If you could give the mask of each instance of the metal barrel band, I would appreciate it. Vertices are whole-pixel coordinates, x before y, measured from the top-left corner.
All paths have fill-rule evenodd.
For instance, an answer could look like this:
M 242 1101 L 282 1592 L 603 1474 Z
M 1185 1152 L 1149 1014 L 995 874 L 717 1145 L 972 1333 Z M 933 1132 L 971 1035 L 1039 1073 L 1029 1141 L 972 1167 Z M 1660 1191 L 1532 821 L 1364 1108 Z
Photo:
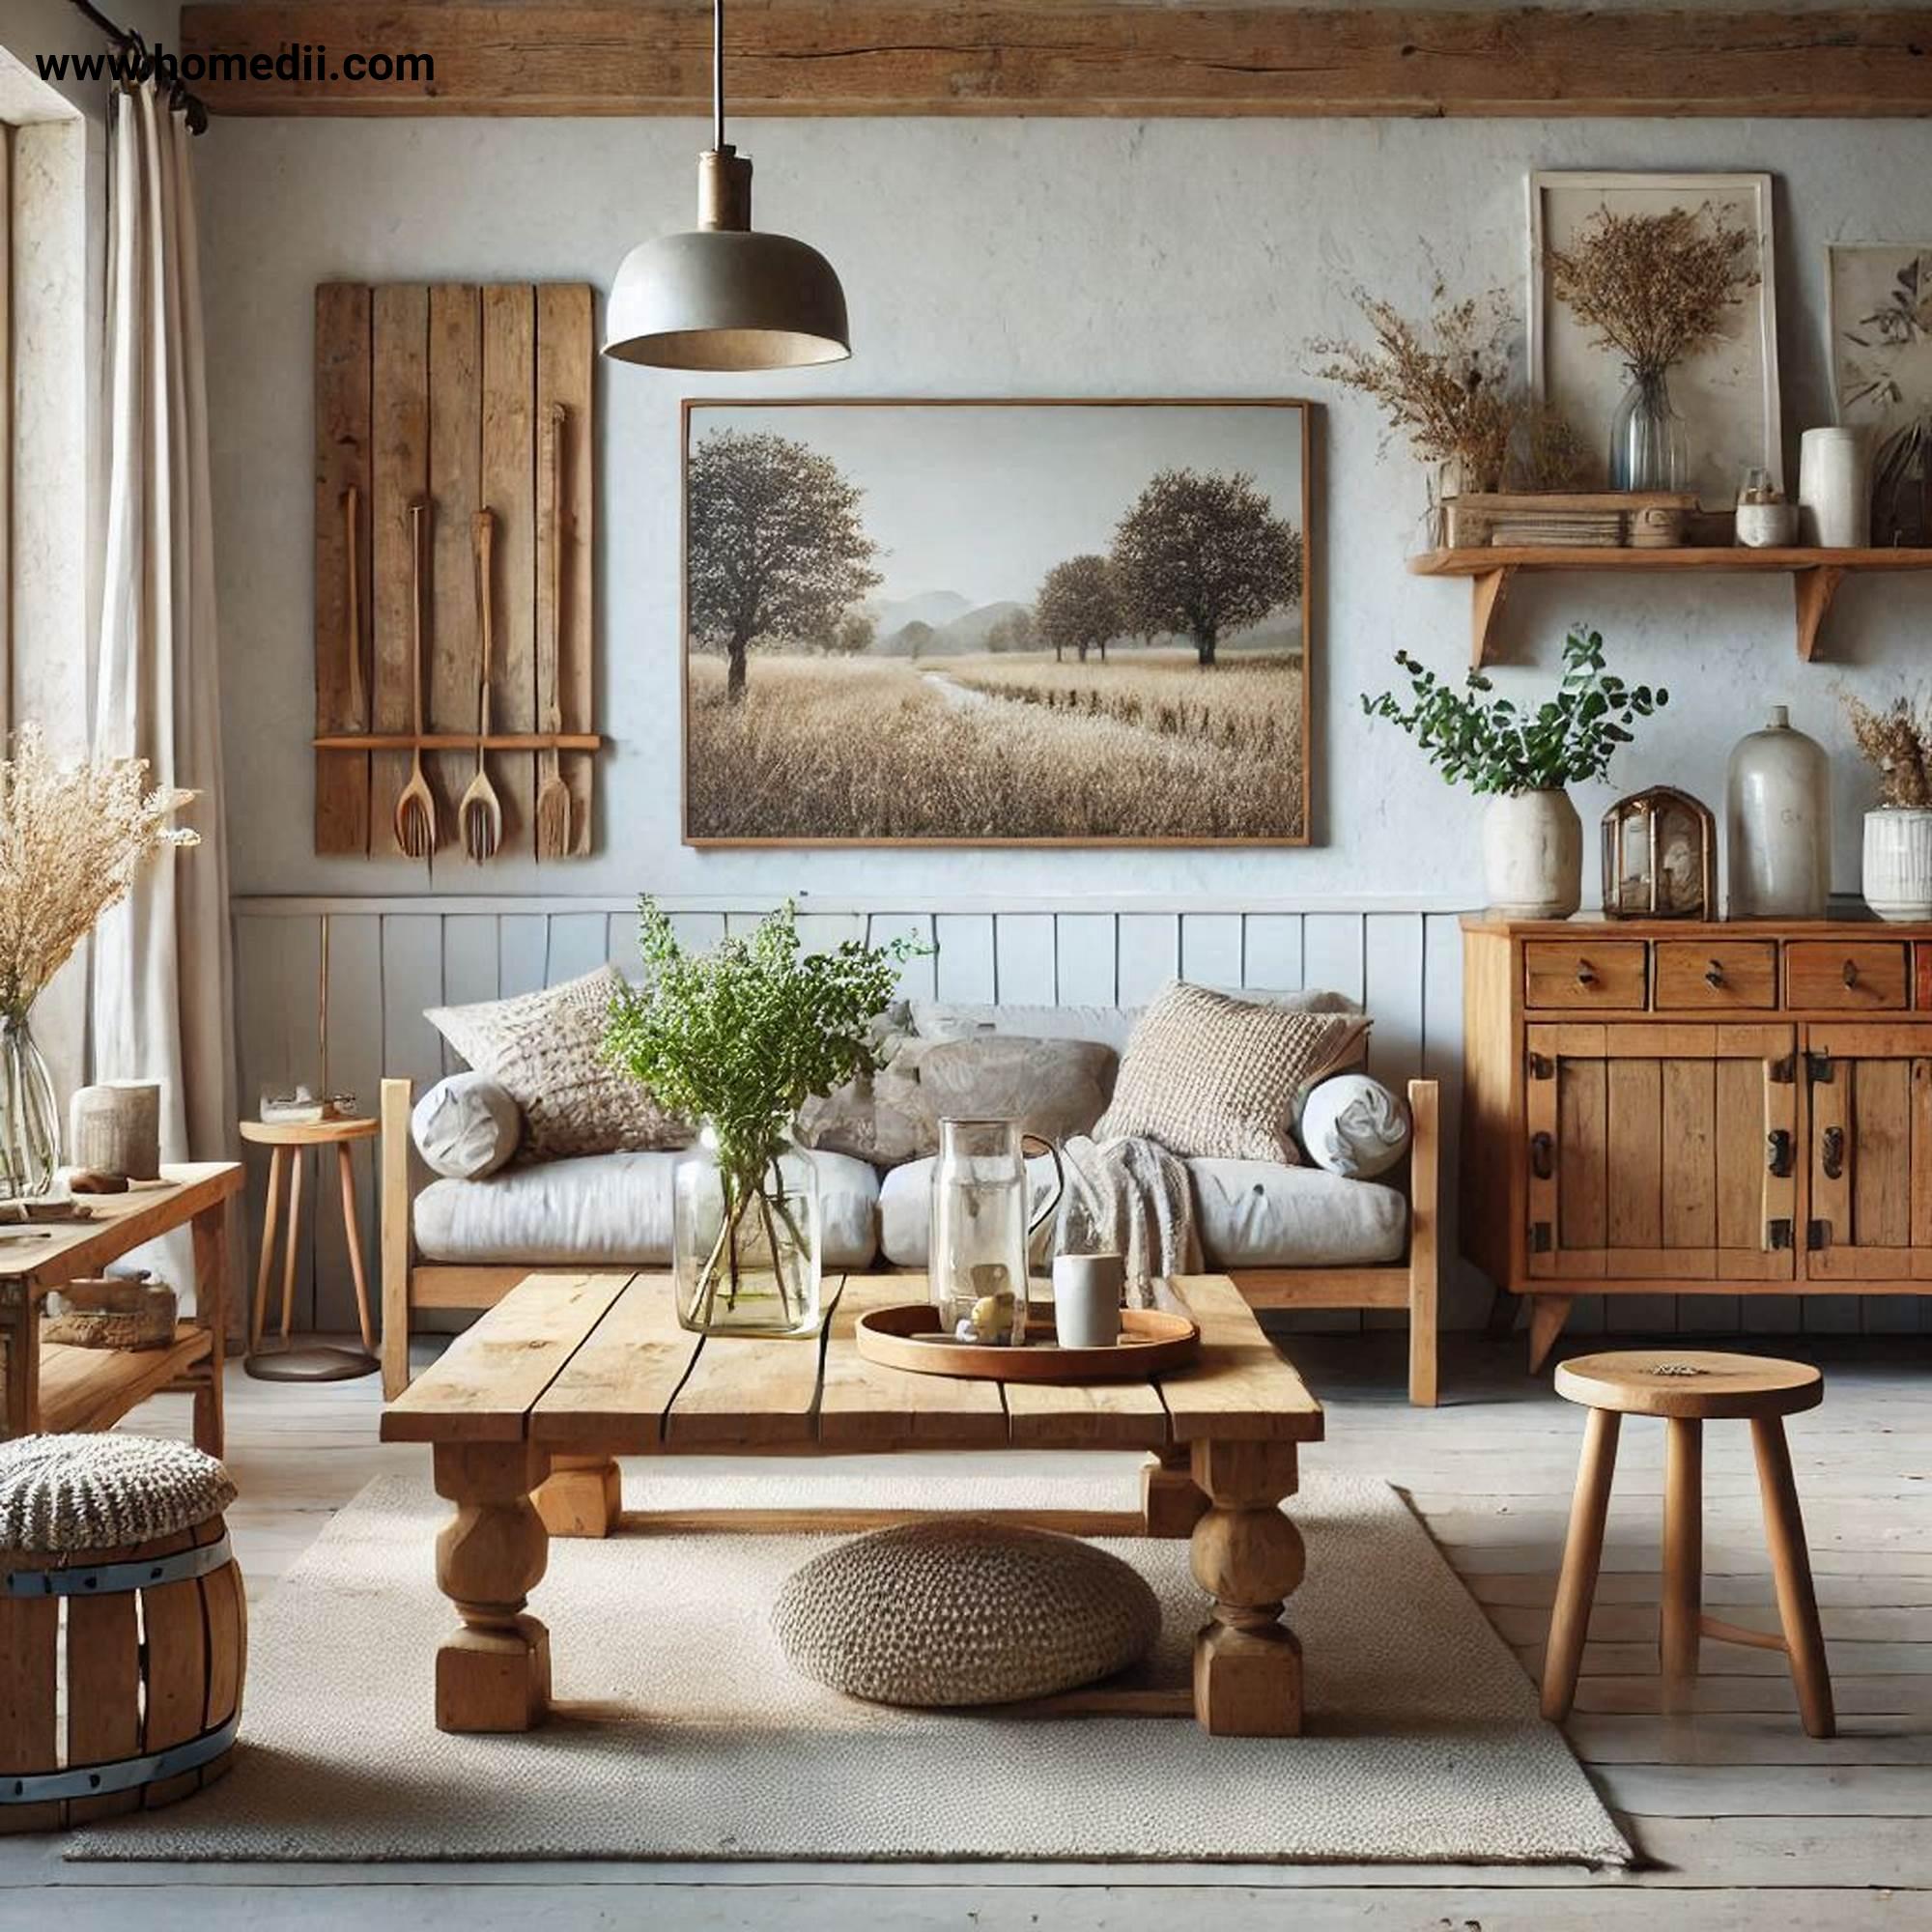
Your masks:
M 225 1566 L 231 1559 L 231 1540 L 225 1531 L 216 1542 L 150 1558 L 80 1569 L 9 1571 L 0 1576 L 0 1596 L 15 1598 L 113 1595 L 198 1578 Z
M 21 1775 L 0 1774 L 0 1806 L 45 1803 L 110 1795 L 180 1776 L 204 1766 L 224 1753 L 236 1741 L 241 1714 L 239 1709 L 225 1723 L 184 1743 L 154 1753 L 60 1771 Z

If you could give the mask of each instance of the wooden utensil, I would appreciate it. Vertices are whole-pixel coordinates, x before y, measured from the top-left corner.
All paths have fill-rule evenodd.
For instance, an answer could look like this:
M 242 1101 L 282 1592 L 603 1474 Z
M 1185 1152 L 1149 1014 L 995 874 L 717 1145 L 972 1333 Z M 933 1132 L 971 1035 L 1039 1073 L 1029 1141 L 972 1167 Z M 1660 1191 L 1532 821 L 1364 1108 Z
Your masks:
M 494 648 L 493 591 L 494 513 L 485 507 L 474 514 L 472 525 L 475 558 L 477 605 L 481 645 L 478 730 L 475 772 L 459 804 L 459 817 L 465 847 L 472 861 L 480 863 L 494 857 L 501 844 L 502 817 L 500 802 L 486 771 L 486 753 L 491 722 L 491 687 Z
M 544 467 L 549 495 L 548 555 L 549 584 L 544 636 L 539 639 L 539 678 L 545 694 L 543 730 L 555 735 L 563 728 L 559 696 L 563 518 L 562 511 L 563 441 L 567 411 L 563 403 L 551 404 L 544 424 Z M 539 753 L 539 785 L 535 808 L 538 857 L 565 857 L 571 849 L 571 796 L 560 775 L 558 753 L 554 743 Z
M 421 739 L 424 732 L 423 700 L 423 641 L 424 589 L 429 504 L 419 500 L 410 506 L 412 544 L 412 658 L 413 738 L 411 779 L 398 798 L 395 810 L 395 836 L 401 850 L 412 859 L 427 859 L 437 846 L 438 835 L 435 802 L 423 774 Z
M 369 727 L 362 656 L 359 587 L 359 491 L 353 483 L 345 489 L 342 497 L 347 601 L 348 711 L 352 730 L 365 730 Z

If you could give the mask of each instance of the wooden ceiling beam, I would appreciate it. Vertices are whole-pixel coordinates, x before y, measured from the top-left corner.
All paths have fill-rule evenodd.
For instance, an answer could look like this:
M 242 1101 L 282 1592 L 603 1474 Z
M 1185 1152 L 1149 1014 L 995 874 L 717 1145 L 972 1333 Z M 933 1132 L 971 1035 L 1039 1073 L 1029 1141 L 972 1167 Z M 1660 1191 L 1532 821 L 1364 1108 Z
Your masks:
M 1189 8 L 1102 0 L 1010 0 L 1005 5 L 919 5 L 900 0 L 771 0 L 727 11 L 728 84 L 732 112 L 746 115 L 1498 116 L 1923 116 L 1932 113 L 1932 10 L 1585 12 L 1506 7 L 1451 12 L 1241 5 Z M 559 0 L 554 4 L 389 4 L 389 0 L 250 0 L 182 8 L 183 55 L 215 63 L 191 80 L 213 112 L 259 115 L 701 115 L 709 103 L 709 9 L 697 3 Z M 342 69 L 349 54 L 429 58 L 433 67 L 389 79 L 351 78 Z

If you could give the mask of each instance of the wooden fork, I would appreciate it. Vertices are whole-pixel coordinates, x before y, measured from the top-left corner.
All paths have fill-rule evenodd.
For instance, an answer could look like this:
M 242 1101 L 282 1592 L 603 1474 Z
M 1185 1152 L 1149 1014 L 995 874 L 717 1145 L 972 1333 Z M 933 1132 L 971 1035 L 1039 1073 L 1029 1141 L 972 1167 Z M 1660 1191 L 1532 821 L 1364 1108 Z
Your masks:
M 470 859 L 478 864 L 495 856 L 500 845 L 502 834 L 502 807 L 486 770 L 486 753 L 491 722 L 491 684 L 494 650 L 492 595 L 493 578 L 494 514 L 487 507 L 476 512 L 472 521 L 481 661 L 476 765 L 474 774 L 459 804 L 459 816 L 465 847 Z
M 423 701 L 423 633 L 425 566 L 429 504 L 419 500 L 410 506 L 412 545 L 412 734 L 415 741 L 412 755 L 412 776 L 396 802 L 394 825 L 397 844 L 411 859 L 427 859 L 438 845 L 436 803 L 424 777 L 421 741 L 424 731 Z

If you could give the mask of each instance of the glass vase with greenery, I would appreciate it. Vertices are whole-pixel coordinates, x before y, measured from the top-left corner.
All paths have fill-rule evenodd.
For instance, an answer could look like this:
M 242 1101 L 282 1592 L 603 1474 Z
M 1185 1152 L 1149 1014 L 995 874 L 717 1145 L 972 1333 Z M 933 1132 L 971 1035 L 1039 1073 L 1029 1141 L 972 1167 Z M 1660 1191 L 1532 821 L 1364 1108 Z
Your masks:
M 688 1329 L 770 1335 L 815 1333 L 819 1319 L 819 1208 L 812 1158 L 793 1141 L 793 1120 L 802 1102 L 877 1067 L 872 1023 L 894 995 L 903 961 L 926 949 L 908 935 L 879 948 L 849 940 L 826 952 L 806 952 L 789 900 L 747 936 L 729 935 L 705 953 L 686 950 L 668 916 L 648 895 L 640 903 L 639 943 L 645 983 L 621 989 L 612 1004 L 605 1043 L 606 1055 L 644 1084 L 662 1106 L 701 1124 L 696 1149 L 678 1166 L 673 1201 L 673 1262 L 679 1319 Z

